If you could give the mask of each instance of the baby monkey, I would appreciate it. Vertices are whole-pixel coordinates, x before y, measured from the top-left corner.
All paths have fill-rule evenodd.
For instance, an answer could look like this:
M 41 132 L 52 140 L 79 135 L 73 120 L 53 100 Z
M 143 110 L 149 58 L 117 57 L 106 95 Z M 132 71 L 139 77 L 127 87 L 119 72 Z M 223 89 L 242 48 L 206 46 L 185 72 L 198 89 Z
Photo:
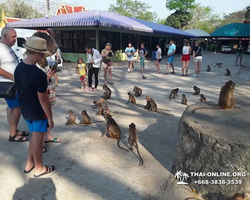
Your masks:
M 211 69 L 210 65 L 207 65 L 207 70 L 205 71 L 210 72 L 211 70 Z
M 133 92 L 135 92 L 135 97 L 138 97 L 142 95 L 142 89 L 136 86 L 134 86 Z
M 196 91 L 192 94 L 195 95 L 199 95 L 200 93 L 200 88 L 196 86 L 194 86 L 193 89 L 194 90 Z
M 69 117 L 66 123 L 65 122 L 65 126 L 71 125 L 75 124 L 73 125 L 79 125 L 77 124 L 76 123 L 76 117 L 73 112 L 74 111 L 70 110 L 68 111 Z
M 188 106 L 187 103 L 187 99 L 185 95 L 186 94 L 182 94 L 182 97 L 181 104 Z
M 105 121 L 99 121 L 91 122 L 90 118 L 86 110 L 83 110 L 82 113 L 82 121 L 79 123 L 82 124 L 87 125 L 95 123 L 103 122 Z
M 177 89 L 173 89 L 170 94 L 169 97 L 169 102 L 173 97 L 174 99 L 176 95 L 178 98 L 178 94 L 177 94 L 179 90 L 179 88 L 175 88 Z
M 134 123 L 131 123 L 129 126 L 129 136 L 128 140 L 129 146 L 131 148 L 129 148 L 132 152 L 133 150 L 132 146 L 135 146 L 136 149 L 139 157 L 139 162 L 140 160 L 139 166 L 142 166 L 143 164 L 143 160 L 140 155 L 138 148 L 138 136 L 136 126 Z
M 227 67 L 225 76 L 231 76 L 231 72 Z
M 206 99 L 204 95 L 202 94 L 200 94 L 200 100 L 199 98 L 200 102 L 206 102 Z

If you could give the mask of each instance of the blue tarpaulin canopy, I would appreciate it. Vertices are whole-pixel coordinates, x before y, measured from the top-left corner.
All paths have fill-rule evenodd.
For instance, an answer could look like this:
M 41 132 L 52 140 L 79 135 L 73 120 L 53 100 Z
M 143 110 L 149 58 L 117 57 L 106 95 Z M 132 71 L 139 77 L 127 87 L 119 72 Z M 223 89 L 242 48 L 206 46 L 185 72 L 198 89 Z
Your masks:
M 80 12 L 76 13 L 61 15 L 53 16 L 49 18 L 48 17 L 26 20 L 13 22 L 7 24 L 7 26 L 17 28 L 30 28 L 64 27 L 73 26 L 71 27 L 82 26 L 92 26 L 99 27 L 97 26 L 116 28 L 124 29 L 128 30 L 144 32 L 153 33 L 157 33 L 174 35 L 190 37 L 198 37 L 198 36 L 164 25 L 146 21 L 133 18 L 110 12 L 97 10 L 92 10 L 90 11 Z
M 214 37 L 221 37 L 221 38 L 225 37 L 230 38 L 230 37 L 234 38 L 245 37 L 250 37 L 250 26 L 249 24 L 241 23 L 231 23 L 233 24 L 228 24 L 219 28 L 212 33 L 211 36 Z

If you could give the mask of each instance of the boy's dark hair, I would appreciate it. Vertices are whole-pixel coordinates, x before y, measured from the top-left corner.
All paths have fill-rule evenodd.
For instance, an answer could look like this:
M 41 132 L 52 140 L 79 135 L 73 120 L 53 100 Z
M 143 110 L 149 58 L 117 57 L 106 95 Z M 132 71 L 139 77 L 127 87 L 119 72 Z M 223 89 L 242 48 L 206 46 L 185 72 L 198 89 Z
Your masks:
M 78 58 L 77 61 L 78 64 L 81 59 L 83 63 L 84 62 L 83 58 Z
M 87 45 L 86 44 L 85 49 L 92 49 L 92 46 L 91 45 Z

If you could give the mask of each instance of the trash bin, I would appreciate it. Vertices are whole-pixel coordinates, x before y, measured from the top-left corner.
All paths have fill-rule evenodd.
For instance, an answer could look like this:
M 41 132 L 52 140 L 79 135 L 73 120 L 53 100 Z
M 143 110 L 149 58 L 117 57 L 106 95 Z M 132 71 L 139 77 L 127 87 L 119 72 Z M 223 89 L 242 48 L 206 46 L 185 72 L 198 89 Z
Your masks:
M 152 51 L 151 61 L 152 60 L 157 60 L 156 57 L 156 51 Z

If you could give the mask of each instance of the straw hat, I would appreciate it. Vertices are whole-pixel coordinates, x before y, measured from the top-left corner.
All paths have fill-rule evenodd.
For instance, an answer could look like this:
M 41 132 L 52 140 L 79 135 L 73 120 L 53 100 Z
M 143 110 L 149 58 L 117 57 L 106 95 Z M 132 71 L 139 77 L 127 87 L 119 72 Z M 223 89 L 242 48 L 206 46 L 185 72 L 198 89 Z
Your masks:
M 29 37 L 24 45 L 23 43 L 23 47 L 28 50 L 35 52 L 47 54 L 51 54 L 47 49 L 47 44 L 46 40 L 43 39 L 38 37 L 30 37 L 30 39 Z

